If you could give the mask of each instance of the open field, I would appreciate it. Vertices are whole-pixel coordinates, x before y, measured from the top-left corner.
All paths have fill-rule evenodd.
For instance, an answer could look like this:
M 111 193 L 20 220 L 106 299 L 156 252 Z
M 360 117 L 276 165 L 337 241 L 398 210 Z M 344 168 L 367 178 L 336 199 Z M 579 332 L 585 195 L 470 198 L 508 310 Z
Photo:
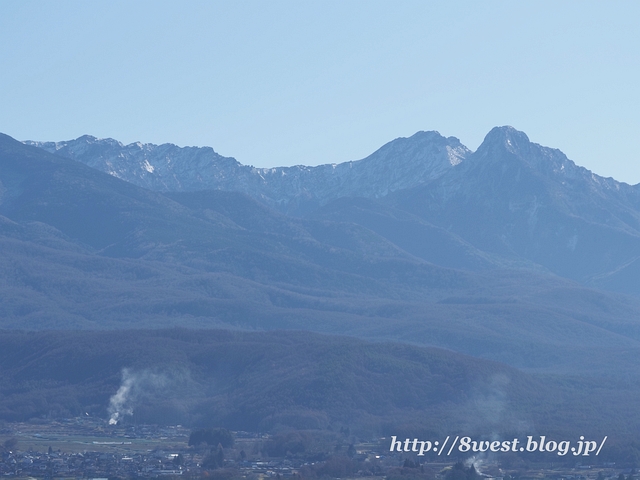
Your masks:
M 69 453 L 80 453 L 86 451 L 116 453 L 142 453 L 158 450 L 174 451 L 186 449 L 190 430 L 179 427 L 169 427 L 161 428 L 144 426 L 123 428 L 105 426 L 103 420 L 91 420 L 82 422 L 75 419 L 64 422 L 31 423 L 25 422 L 7 423 L 0 430 L 0 443 L 4 443 L 10 439 L 14 438 L 18 441 L 16 449 L 22 451 L 29 451 L 46 452 L 50 446 L 53 451 Z

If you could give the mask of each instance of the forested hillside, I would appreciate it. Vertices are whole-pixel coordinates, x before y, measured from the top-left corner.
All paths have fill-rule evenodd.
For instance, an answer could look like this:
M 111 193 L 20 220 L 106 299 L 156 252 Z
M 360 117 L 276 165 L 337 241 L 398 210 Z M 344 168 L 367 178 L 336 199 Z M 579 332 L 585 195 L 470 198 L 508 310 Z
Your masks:
M 0 331 L 0 416 L 4 421 L 89 415 L 131 423 L 184 424 L 199 428 L 216 426 L 253 431 L 277 431 L 285 427 L 303 429 L 348 429 L 360 435 L 399 434 L 444 435 L 459 433 L 485 435 L 489 432 L 502 435 L 525 434 L 563 435 L 616 433 L 619 438 L 638 435 L 633 426 L 640 419 L 633 400 L 640 391 L 640 382 L 527 374 L 504 365 L 443 350 L 392 343 L 369 343 L 351 338 L 282 331 L 256 333 L 209 330 L 168 329 L 107 332 L 81 332 L 61 331 L 38 332 Z

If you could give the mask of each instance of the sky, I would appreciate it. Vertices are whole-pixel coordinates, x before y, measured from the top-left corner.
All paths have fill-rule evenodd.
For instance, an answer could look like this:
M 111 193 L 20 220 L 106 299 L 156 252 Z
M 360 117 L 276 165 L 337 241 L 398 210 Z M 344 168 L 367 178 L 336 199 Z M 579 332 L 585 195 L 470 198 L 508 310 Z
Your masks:
M 2 0 L 0 4 L 0 131 L 20 140 L 61 141 L 88 134 L 101 138 L 110 137 L 125 143 L 173 143 L 183 146 L 210 146 L 222 155 L 235 157 L 241 163 L 263 167 L 336 163 L 364 158 L 392 139 L 428 129 L 457 138 L 474 151 L 493 126 L 510 125 L 525 132 L 533 142 L 562 150 L 570 159 L 596 173 L 634 184 L 640 182 L 640 159 L 636 145 L 640 132 L 640 1 L 417 1 L 334 0 L 206 1 L 58 1 Z

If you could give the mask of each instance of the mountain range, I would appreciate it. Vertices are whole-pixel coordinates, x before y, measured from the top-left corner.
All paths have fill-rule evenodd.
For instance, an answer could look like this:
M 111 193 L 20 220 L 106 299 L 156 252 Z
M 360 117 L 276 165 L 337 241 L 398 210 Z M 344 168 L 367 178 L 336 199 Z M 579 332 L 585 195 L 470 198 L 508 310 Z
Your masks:
M 217 155 L 212 149 L 142 144 L 123 145 L 114 140 L 89 137 L 58 143 L 21 142 L 0 134 L 0 328 L 10 330 L 111 330 L 180 327 L 246 330 L 301 330 L 446 349 L 454 355 L 469 355 L 508 365 L 514 382 L 519 373 L 554 380 L 556 387 L 586 398 L 609 383 L 637 378 L 640 349 L 640 263 L 640 188 L 598 176 L 570 161 L 561 151 L 532 143 L 525 134 L 510 127 L 496 127 L 474 153 L 454 138 L 427 131 L 392 141 L 363 160 L 334 165 L 257 169 Z M 624 396 L 634 397 L 640 390 L 634 383 Z
M 73 159 L 133 184 L 158 192 L 191 192 L 217 190 L 243 193 L 281 212 L 294 216 L 356 224 L 373 231 L 407 253 L 437 265 L 471 270 L 506 266 L 545 270 L 587 285 L 638 295 L 640 290 L 640 187 L 601 177 L 575 164 L 559 151 L 532 143 L 525 134 L 510 127 L 495 127 L 475 153 L 471 152 L 454 137 L 445 138 L 436 132 L 419 132 L 408 138 L 400 138 L 388 143 L 365 159 L 334 165 L 254 168 L 217 154 L 212 149 L 135 143 L 126 146 L 114 140 L 84 136 L 68 142 L 24 142 L 60 156 Z

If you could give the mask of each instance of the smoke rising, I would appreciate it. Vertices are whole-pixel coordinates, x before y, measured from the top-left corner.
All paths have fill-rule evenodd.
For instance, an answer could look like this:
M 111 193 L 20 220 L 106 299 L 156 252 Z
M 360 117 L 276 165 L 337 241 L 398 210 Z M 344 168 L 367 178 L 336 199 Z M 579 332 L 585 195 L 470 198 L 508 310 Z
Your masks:
M 120 386 L 116 393 L 110 397 L 108 412 L 110 416 L 109 425 L 117 425 L 124 417 L 133 415 L 135 406 L 146 398 L 162 394 L 167 388 L 169 383 L 169 379 L 167 375 L 144 370 L 136 372 L 126 368 L 122 370 L 122 381 Z

